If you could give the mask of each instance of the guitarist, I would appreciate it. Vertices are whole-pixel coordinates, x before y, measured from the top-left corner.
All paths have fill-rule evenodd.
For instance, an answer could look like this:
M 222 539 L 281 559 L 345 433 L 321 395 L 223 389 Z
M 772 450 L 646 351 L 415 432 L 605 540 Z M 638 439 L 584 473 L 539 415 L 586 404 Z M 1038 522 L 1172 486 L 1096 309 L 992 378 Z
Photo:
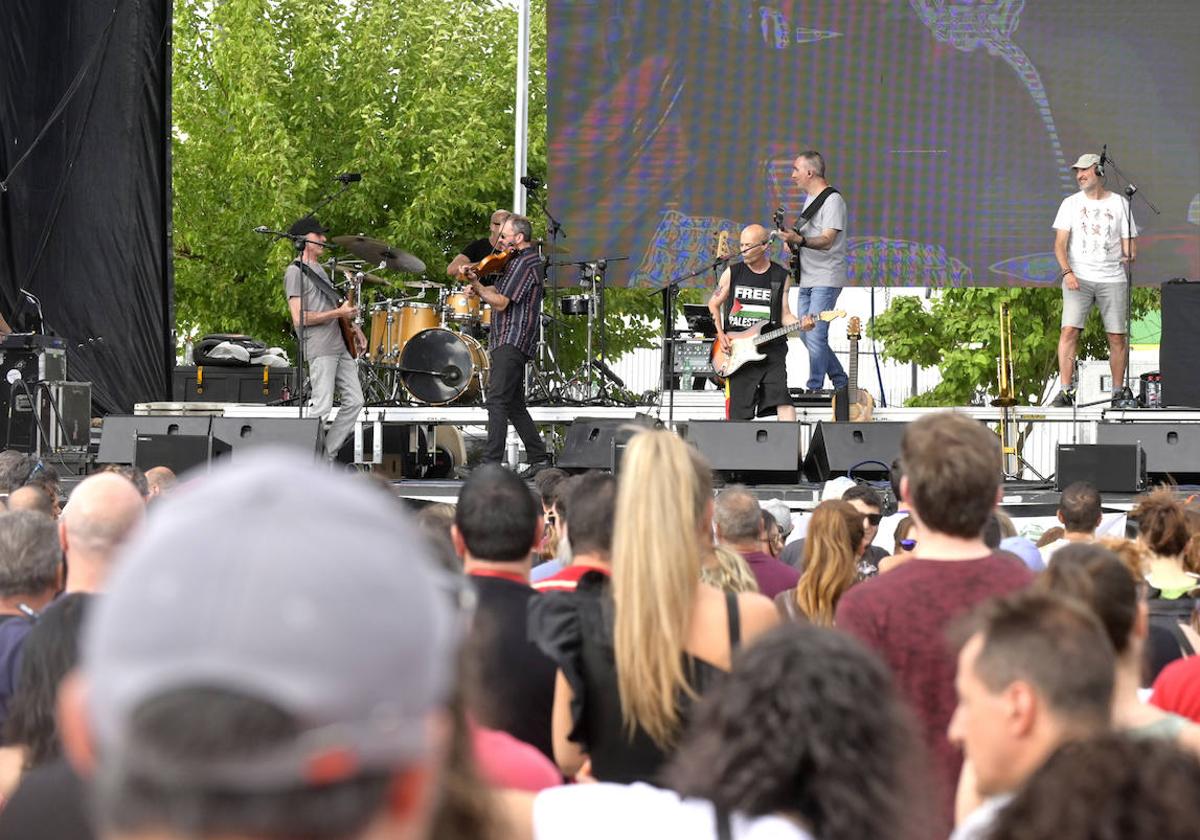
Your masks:
M 788 270 L 768 258 L 767 247 L 770 241 L 767 230 L 762 225 L 752 224 L 742 230 L 740 237 L 743 261 L 728 266 L 721 275 L 717 287 L 707 304 L 717 328 L 716 340 L 727 350 L 731 337 L 764 319 L 785 327 L 798 321 L 789 309 L 788 296 L 792 283 Z M 786 337 L 781 337 L 762 346 L 767 359 L 746 364 L 729 376 L 729 420 L 748 420 L 774 412 L 780 421 L 794 421 L 797 415 L 787 387 L 786 358 L 787 350 Z M 811 320 L 802 329 L 812 329 Z
M 840 362 L 829 347 L 828 338 L 829 324 L 815 318 L 821 311 L 834 309 L 841 290 L 847 283 L 846 238 L 847 210 L 843 196 L 825 180 L 825 161 L 817 151 L 804 151 L 794 161 L 792 180 L 807 195 L 798 230 L 780 232 L 791 248 L 799 248 L 800 273 L 797 310 L 800 317 L 808 316 L 817 319 L 805 338 L 810 363 L 807 387 L 810 391 L 822 389 L 827 374 L 834 389 L 846 388 L 848 378 Z
M 293 324 L 300 331 L 302 314 L 304 351 L 308 364 L 312 397 L 309 415 L 324 419 L 331 413 L 335 390 L 341 394 L 341 407 L 334 422 L 328 428 L 325 440 L 326 456 L 332 461 L 353 429 L 364 402 L 356 364 L 344 340 L 341 325 L 349 323 L 351 340 L 359 354 L 365 350 L 367 342 L 360 328 L 349 322 L 356 316 L 356 308 L 350 300 L 339 303 L 339 296 L 319 262 L 325 248 L 327 230 L 313 216 L 306 216 L 293 224 L 289 230 L 299 254 L 284 273 L 284 285 Z

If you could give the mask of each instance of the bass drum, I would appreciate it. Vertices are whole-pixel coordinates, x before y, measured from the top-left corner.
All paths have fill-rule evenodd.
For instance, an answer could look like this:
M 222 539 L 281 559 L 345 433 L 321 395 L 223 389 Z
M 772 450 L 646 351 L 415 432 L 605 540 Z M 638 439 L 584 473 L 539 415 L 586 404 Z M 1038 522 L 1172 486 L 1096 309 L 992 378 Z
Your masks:
M 486 387 L 490 359 L 480 343 L 469 335 L 435 327 L 418 333 L 405 344 L 401 353 L 400 364 L 402 382 L 415 401 L 432 405 L 444 405 L 456 402 L 474 402 L 480 399 Z

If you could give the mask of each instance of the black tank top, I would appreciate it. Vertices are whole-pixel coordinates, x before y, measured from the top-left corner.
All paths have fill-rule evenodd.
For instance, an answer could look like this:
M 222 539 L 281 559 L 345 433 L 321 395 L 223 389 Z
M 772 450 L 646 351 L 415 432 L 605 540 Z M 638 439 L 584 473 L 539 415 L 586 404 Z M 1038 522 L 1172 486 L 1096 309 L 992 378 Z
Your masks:
M 725 327 L 727 332 L 734 334 L 752 326 L 759 321 L 768 320 L 776 326 L 781 325 L 782 317 L 783 289 L 789 275 L 785 268 L 772 261 L 767 270 L 760 274 L 755 272 L 743 263 L 732 265 L 730 269 L 729 295 L 725 307 Z M 786 352 L 786 339 L 781 337 L 760 348 L 766 352 Z

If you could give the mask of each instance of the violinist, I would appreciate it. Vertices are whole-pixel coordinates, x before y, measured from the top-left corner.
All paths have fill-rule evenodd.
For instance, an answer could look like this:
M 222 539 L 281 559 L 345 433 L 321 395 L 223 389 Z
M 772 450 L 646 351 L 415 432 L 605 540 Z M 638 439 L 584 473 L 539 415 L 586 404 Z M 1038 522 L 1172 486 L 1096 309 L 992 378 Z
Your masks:
M 473 265 L 464 266 L 464 275 L 470 282 L 466 293 L 479 297 L 492 307 L 493 321 L 490 336 L 491 363 L 486 402 L 488 415 L 487 434 L 483 463 L 500 464 L 503 460 L 508 423 L 512 424 L 523 443 L 528 457 L 528 466 L 519 473 L 523 478 L 531 478 L 550 465 L 548 452 L 528 411 L 525 400 L 525 366 L 534 356 L 539 338 L 540 319 L 544 292 L 545 266 L 533 241 L 531 224 L 526 217 L 510 214 L 504 221 L 496 245 L 501 252 L 511 252 L 500 271 L 487 277 L 495 283 L 487 285 Z
M 453 279 L 465 281 L 464 269 L 467 265 L 477 263 L 495 251 L 503 223 L 511 213 L 504 210 L 496 210 L 491 215 L 489 236 L 475 240 L 464 247 L 460 253 L 456 255 L 446 269 L 446 274 Z

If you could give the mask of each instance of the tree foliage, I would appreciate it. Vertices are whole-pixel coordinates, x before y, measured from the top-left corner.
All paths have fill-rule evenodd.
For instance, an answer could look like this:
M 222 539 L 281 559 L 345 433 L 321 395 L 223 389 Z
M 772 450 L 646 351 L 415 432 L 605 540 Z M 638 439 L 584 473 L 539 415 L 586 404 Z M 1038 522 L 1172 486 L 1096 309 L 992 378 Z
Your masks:
M 1035 288 L 951 288 L 929 301 L 910 296 L 896 297 L 887 311 L 877 318 L 872 336 L 883 343 L 882 354 L 897 361 L 939 368 L 943 379 L 935 387 L 908 400 L 910 406 L 946 406 L 971 404 L 982 390 L 994 397 L 997 391 L 1000 338 L 999 310 L 1001 302 L 1008 302 L 1012 322 L 1014 389 L 1019 404 L 1040 403 L 1047 395 L 1047 383 L 1057 370 L 1056 351 L 1060 328 L 1062 298 L 1059 289 Z M 1081 337 L 1078 352 L 1079 358 L 1108 358 L 1107 342 L 1097 312 L 1093 310 Z M 1158 307 L 1158 291 L 1151 289 L 1134 289 L 1132 310 L 1135 319 Z
M 240 331 L 286 345 L 292 341 L 281 284 L 282 270 L 293 255 L 287 243 L 274 243 L 251 233 L 256 225 L 284 228 L 334 189 L 333 175 L 346 171 L 363 172 L 363 179 L 318 215 L 336 233 L 361 233 L 411 251 L 427 263 L 430 279 L 442 279 L 444 266 L 464 243 L 485 233 L 490 210 L 511 205 L 517 14 L 513 7 L 484 0 L 431 0 L 421 3 L 369 0 L 176 0 L 175 9 L 173 103 L 174 234 L 177 322 L 202 332 Z M 529 152 L 530 170 L 545 171 L 545 3 L 536 1 L 532 29 Z

